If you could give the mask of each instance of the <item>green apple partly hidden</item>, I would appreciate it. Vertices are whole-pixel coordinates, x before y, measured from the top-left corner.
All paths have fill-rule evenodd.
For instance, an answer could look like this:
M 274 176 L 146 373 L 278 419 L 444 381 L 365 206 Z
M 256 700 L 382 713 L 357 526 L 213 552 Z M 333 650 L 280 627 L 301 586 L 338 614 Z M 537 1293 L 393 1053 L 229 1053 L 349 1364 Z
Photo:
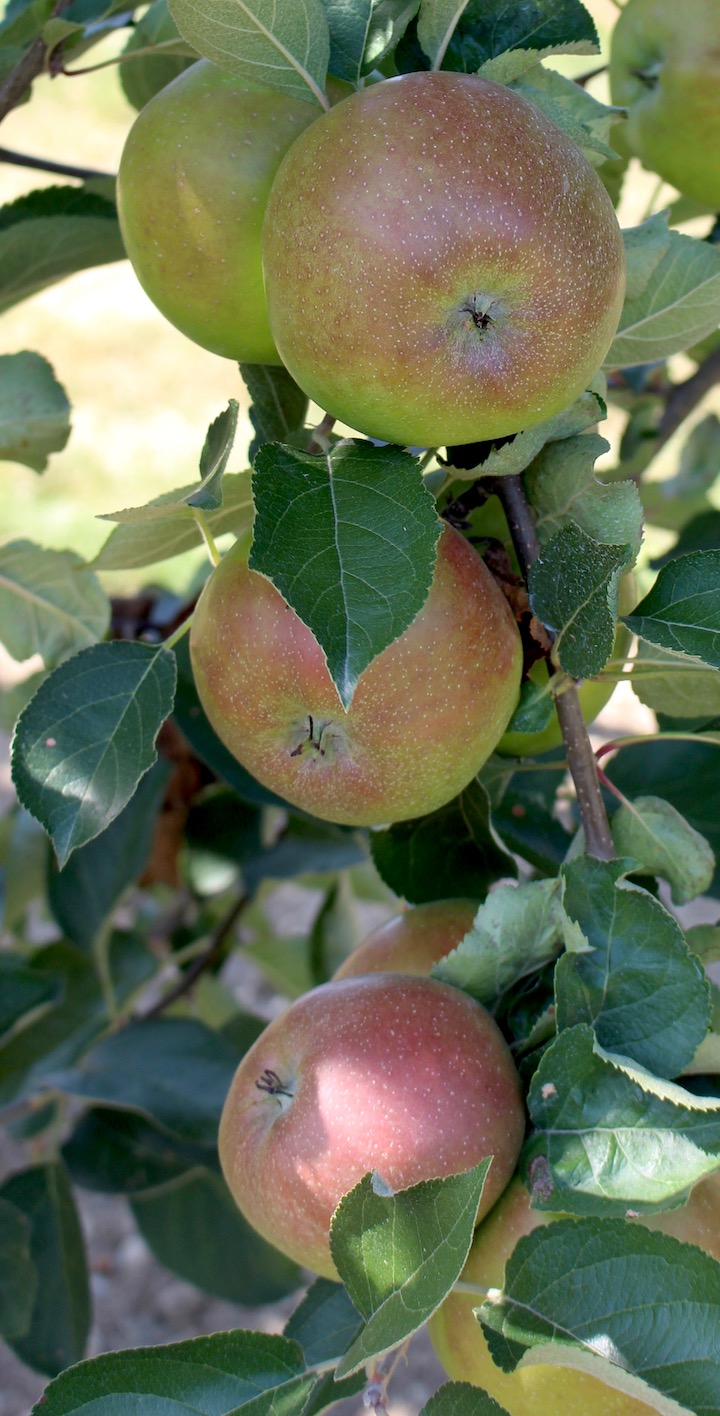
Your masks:
M 432 966 L 458 945 L 472 927 L 480 902 L 467 899 L 445 899 L 415 906 L 392 918 L 371 932 L 348 956 L 334 975 L 335 979 L 379 972 L 397 972 L 429 977 Z
M 720 211 L 720 2 L 711 0 L 628 0 L 613 31 L 610 61 L 611 102 L 629 108 L 628 121 L 621 126 L 624 142 L 645 166 L 686 195 L 715 211 Z
M 579 148 L 533 106 L 506 87 L 470 74 L 421 72 L 401 76 L 354 94 L 301 135 L 281 165 L 268 204 L 263 235 L 263 259 L 271 327 L 282 360 L 305 392 L 330 413 L 369 436 L 410 446 L 461 444 L 517 432 L 550 417 L 580 394 L 601 364 L 616 328 L 624 295 L 624 247 L 611 201 Z
M 432 980 L 388 972 L 330 982 L 304 995 L 273 1021 L 241 1061 L 224 1107 L 219 1134 L 220 1159 L 229 1188 L 246 1219 L 280 1251 L 326 1277 L 337 1275 L 328 1244 L 331 1218 L 340 1200 L 368 1171 L 376 1170 L 396 1190 L 465 1170 L 493 1155 L 478 1215 L 484 1215 L 498 1198 L 512 1174 L 524 1135 L 524 1113 L 519 1080 L 508 1046 L 490 1014 L 461 990 Z
M 280 161 L 299 134 L 321 114 L 319 106 L 274 91 L 253 88 L 206 60 L 199 60 L 155 96 L 138 115 L 130 131 L 121 157 L 117 191 L 119 220 L 127 253 L 142 287 L 164 316 L 193 341 L 215 353 L 241 362 L 280 364 L 270 331 L 262 279 L 260 244 L 265 205 Z
M 472 1311 L 480 1305 L 483 1294 L 452 1292 L 427 1324 L 435 1350 L 450 1377 L 482 1387 L 512 1416 L 651 1416 L 656 1407 L 612 1388 L 594 1376 L 566 1367 L 537 1364 L 505 1373 L 493 1362 L 481 1326 Z M 528 1192 L 516 1177 L 477 1232 L 461 1280 L 485 1288 L 502 1288 L 506 1262 L 521 1237 L 560 1216 L 531 1209 Z M 685 1207 L 633 1221 L 697 1246 L 720 1261 L 720 1176 L 713 1175 L 695 1187 Z
M 506 727 L 518 697 L 522 655 L 519 633 L 505 597 L 474 548 L 448 525 L 441 533 L 433 581 L 426 603 L 405 633 L 378 656 L 362 674 L 347 713 L 343 708 L 319 643 L 269 580 L 247 566 L 247 546 L 238 542 L 209 577 L 194 614 L 189 648 L 197 690 L 209 721 L 230 751 L 258 780 L 290 802 L 323 819 L 353 825 L 384 824 L 429 813 L 456 795 L 481 768 Z

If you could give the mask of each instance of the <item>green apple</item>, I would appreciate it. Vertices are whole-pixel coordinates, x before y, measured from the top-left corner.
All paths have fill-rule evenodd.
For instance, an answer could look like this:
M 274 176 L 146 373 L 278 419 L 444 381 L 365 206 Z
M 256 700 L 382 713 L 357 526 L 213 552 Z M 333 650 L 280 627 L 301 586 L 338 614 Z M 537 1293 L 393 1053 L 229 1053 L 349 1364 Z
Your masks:
M 432 966 L 458 945 L 472 927 L 480 902 L 466 899 L 446 899 L 423 904 L 409 908 L 372 931 L 347 957 L 334 975 L 335 979 L 379 972 L 398 972 L 429 977 Z
M 427 1324 L 435 1350 L 450 1377 L 483 1387 L 512 1416 L 651 1416 L 656 1408 L 607 1385 L 597 1377 L 566 1367 L 539 1364 L 520 1368 L 506 1374 L 493 1362 L 481 1327 L 473 1313 L 483 1296 L 453 1291 Z M 477 1233 L 461 1280 L 487 1288 L 502 1288 L 506 1262 L 521 1237 L 560 1216 L 531 1210 L 528 1191 L 515 1177 Z M 637 1223 L 696 1245 L 720 1261 L 720 1176 L 713 1175 L 695 1187 L 685 1207 L 627 1223 Z
M 624 250 L 613 206 L 597 176 L 573 141 L 511 89 L 473 75 L 424 71 L 391 79 L 352 95 L 301 135 L 280 167 L 268 204 L 263 235 L 263 258 L 271 328 L 283 362 L 306 393 L 330 413 L 369 436 L 411 446 L 461 444 L 517 432 L 553 415 L 580 394 L 600 366 L 617 326 L 624 293 Z
M 319 106 L 274 91 L 257 89 L 206 60 L 199 60 L 155 96 L 138 115 L 128 135 L 120 163 L 117 193 L 119 220 L 127 252 L 142 287 L 164 316 L 193 341 L 215 353 L 240 362 L 274 364 L 281 363 L 270 332 L 262 278 L 260 243 L 265 207 L 279 163 L 298 135 L 321 115 Z
M 238 542 L 209 577 L 196 608 L 190 637 L 190 652 L 198 694 L 210 722 L 229 750 L 260 782 L 302 809 L 330 821 L 355 825 L 382 824 L 427 814 L 451 799 L 468 783 L 491 753 L 508 722 L 518 697 L 522 657 L 519 633 L 505 597 L 473 547 L 449 525 L 441 532 L 433 581 L 426 603 L 404 634 L 374 659 L 362 674 L 348 711 L 343 709 L 320 645 L 270 581 L 247 566 L 247 546 Z
M 228 1185 L 247 1221 L 282 1252 L 326 1277 L 337 1276 L 329 1248 L 330 1221 L 340 1199 L 368 1172 L 376 1169 L 392 1189 L 405 1189 L 424 1180 L 462 1172 L 490 1154 L 493 1158 L 478 1213 L 483 1216 L 501 1193 L 513 1171 L 524 1134 L 525 1119 L 518 1075 L 506 1042 L 491 1015 L 461 990 L 432 980 L 389 972 L 330 982 L 304 995 L 271 1023 L 240 1063 L 224 1107 L 219 1134 L 220 1159 Z
M 720 210 L 720 3 L 712 0 L 628 0 L 615 26 L 611 44 L 610 73 L 612 103 L 628 107 L 628 121 L 622 127 L 627 147 L 650 169 L 681 192 L 714 211 Z

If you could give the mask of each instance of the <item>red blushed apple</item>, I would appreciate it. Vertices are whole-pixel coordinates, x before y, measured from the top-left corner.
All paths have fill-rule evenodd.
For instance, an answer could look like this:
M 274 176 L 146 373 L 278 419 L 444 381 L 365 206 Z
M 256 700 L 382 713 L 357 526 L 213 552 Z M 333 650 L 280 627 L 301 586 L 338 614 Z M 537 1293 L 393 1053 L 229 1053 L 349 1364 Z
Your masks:
M 393 973 L 330 982 L 301 997 L 272 1023 L 244 1057 L 233 1080 L 220 1124 L 219 1151 L 225 1178 L 247 1221 L 282 1252 L 326 1277 L 336 1276 L 329 1248 L 330 1219 L 342 1196 L 368 1172 L 376 1169 L 392 1189 L 403 1189 L 425 1180 L 464 1171 L 491 1154 L 493 1158 L 478 1214 L 485 1214 L 503 1190 L 514 1169 L 524 1133 L 524 1113 L 519 1080 L 510 1052 L 493 1018 L 462 991 L 434 981 Z
M 380 972 L 396 972 L 429 977 L 432 966 L 457 946 L 472 927 L 480 902 L 463 899 L 447 899 L 415 906 L 394 917 L 373 931 L 350 954 L 335 973 L 335 979 Z
M 480 1324 L 472 1311 L 482 1303 L 484 1288 L 502 1288 L 506 1263 L 519 1239 L 560 1216 L 530 1209 L 529 1193 L 518 1178 L 513 1180 L 490 1215 L 479 1227 L 461 1281 L 478 1285 L 478 1294 L 452 1292 L 428 1323 L 432 1343 L 450 1378 L 480 1385 L 513 1416 L 650 1416 L 657 1408 L 605 1384 L 600 1378 L 566 1367 L 534 1364 L 505 1374 L 492 1359 Z M 685 1207 L 627 1223 L 636 1223 L 696 1245 L 720 1261 L 720 1176 L 713 1175 L 695 1187 Z
M 549 417 L 576 399 L 601 365 L 617 326 L 624 296 L 625 268 L 622 238 L 612 204 L 595 172 L 576 145 L 532 105 L 506 87 L 470 74 L 417 71 L 357 92 L 301 134 L 279 168 L 267 206 L 262 242 L 270 325 L 283 362 L 306 393 L 330 413 L 369 436 L 407 445 L 462 444 L 518 432 Z
M 451 527 L 441 533 L 433 582 L 425 605 L 405 633 L 374 660 L 362 674 L 348 711 L 343 709 L 319 643 L 267 578 L 247 567 L 246 548 L 239 544 L 225 556 L 204 587 L 192 624 L 190 650 L 197 689 L 208 719 L 231 752 L 257 779 L 290 802 L 323 819 L 354 825 L 380 824 L 424 815 L 451 799 L 468 783 L 491 753 L 508 722 L 517 701 L 521 668 L 521 639 L 505 597 L 473 548 Z

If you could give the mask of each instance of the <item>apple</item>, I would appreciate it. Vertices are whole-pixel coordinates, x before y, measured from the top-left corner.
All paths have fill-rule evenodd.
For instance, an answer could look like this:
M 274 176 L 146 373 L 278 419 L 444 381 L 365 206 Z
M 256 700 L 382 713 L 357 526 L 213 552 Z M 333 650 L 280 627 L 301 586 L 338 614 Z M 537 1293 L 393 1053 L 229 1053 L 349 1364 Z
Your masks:
M 352 95 L 301 135 L 280 166 L 268 203 L 263 234 L 263 259 L 271 329 L 284 364 L 306 393 L 331 414 L 371 437 L 416 447 L 461 444 L 517 432 L 553 415 L 580 394 L 601 364 L 617 326 L 624 293 L 623 244 L 612 204 L 595 172 L 575 144 L 537 110 L 509 88 L 473 75 L 447 72 L 416 72 L 394 78 Z
M 165 317 L 188 337 L 214 353 L 240 362 L 280 364 L 270 331 L 263 288 L 260 247 L 262 225 L 268 194 L 281 160 L 298 135 L 320 115 L 319 106 L 272 91 L 254 88 L 205 59 L 184 71 L 143 108 L 129 132 L 121 158 L 117 189 L 118 211 L 124 244 L 141 286 Z
M 524 1113 L 518 1076 L 508 1047 L 491 1015 L 461 990 L 429 979 L 389 973 L 332 981 L 305 994 L 269 1025 L 240 1063 L 223 1110 L 219 1136 L 220 1161 L 229 1187 L 246 1220 L 282 1252 L 325 1277 L 337 1276 L 329 1248 L 329 1224 L 340 1199 L 368 1172 L 376 1169 L 393 1190 L 465 1170 L 492 1153 L 493 1158 L 479 1210 L 481 1217 L 499 1197 L 514 1169 L 524 1133 Z
M 362 674 L 348 711 L 343 709 L 319 643 L 267 578 L 248 568 L 245 544 L 237 543 L 210 576 L 198 602 L 191 631 L 190 652 L 198 694 L 210 722 L 229 750 L 260 782 L 305 811 L 334 822 L 356 825 L 382 824 L 429 813 L 459 793 L 485 762 L 508 723 L 518 696 L 522 654 L 518 630 L 505 597 L 472 546 L 448 525 L 441 533 L 433 581 L 426 603 L 405 633 L 374 660 Z
M 446 899 L 412 907 L 392 918 L 371 932 L 350 954 L 334 974 L 335 979 L 380 972 L 395 972 L 429 977 L 432 966 L 458 945 L 472 927 L 480 902 L 467 899 Z
M 452 1292 L 428 1323 L 431 1339 L 442 1364 L 452 1379 L 467 1381 L 483 1388 L 505 1408 L 510 1416 L 626 1416 L 650 1416 L 656 1408 L 611 1387 L 590 1374 L 552 1365 L 533 1365 L 506 1374 L 493 1362 L 481 1326 L 473 1314 L 483 1295 Z M 517 1176 L 509 1185 L 494 1209 L 478 1230 L 461 1280 L 487 1288 L 503 1286 L 505 1265 L 518 1240 L 539 1226 L 561 1217 L 531 1209 L 528 1192 Z M 695 1187 L 685 1207 L 633 1221 L 696 1245 L 720 1261 L 720 1176 L 713 1175 Z
M 622 125 L 626 146 L 650 169 L 682 193 L 714 211 L 720 211 L 720 4 L 715 0 L 629 0 L 619 17 L 612 36 L 610 63 L 611 102 L 629 108 L 628 121 Z

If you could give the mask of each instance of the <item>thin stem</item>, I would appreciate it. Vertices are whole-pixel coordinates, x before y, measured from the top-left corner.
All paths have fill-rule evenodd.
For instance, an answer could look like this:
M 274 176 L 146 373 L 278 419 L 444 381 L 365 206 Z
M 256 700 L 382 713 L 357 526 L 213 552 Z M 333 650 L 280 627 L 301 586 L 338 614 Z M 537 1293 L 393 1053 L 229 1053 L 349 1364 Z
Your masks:
M 691 742 L 697 745 L 720 746 L 720 732 L 695 733 L 688 731 L 669 731 L 652 734 L 634 735 L 610 741 L 602 745 L 594 753 L 597 762 L 607 754 L 631 745 L 670 741 L 684 741 Z
M 22 101 L 35 79 L 44 71 L 47 55 L 47 47 L 42 37 L 38 36 L 30 45 L 0 84 L 0 121 Z M 71 0 L 57 0 L 52 12 L 52 17 L 57 17 L 69 7 Z
M 140 47 L 92 65 L 69 69 L 63 66 L 57 71 L 65 77 L 72 77 L 86 75 L 110 67 L 114 67 L 138 58 L 160 54 L 173 54 L 190 59 L 186 45 L 175 39 L 171 39 L 146 46 Z
M 328 438 L 336 421 L 333 415 L 326 413 L 321 422 L 314 430 L 308 445 L 308 452 L 314 455 L 328 452 Z
M 49 172 L 86 181 L 102 179 L 115 180 L 116 174 L 54 161 L 50 159 L 36 157 L 0 147 L 0 162 L 27 168 Z
M 574 81 L 578 86 L 583 87 L 595 77 L 607 72 L 608 65 L 604 64 L 576 78 Z
M 184 636 L 190 630 L 194 615 L 190 614 L 182 622 L 162 643 L 162 648 L 171 651 L 174 647 Z
M 613 841 L 597 774 L 597 764 L 584 720 L 577 689 L 572 683 L 554 701 L 567 752 L 569 770 L 573 779 L 588 854 L 601 859 L 611 859 L 614 855 Z M 496 479 L 495 488 L 503 506 L 522 573 L 527 583 L 532 566 L 541 552 L 536 530 L 520 476 L 509 476 Z
M 663 178 L 659 178 L 654 186 L 647 203 L 641 220 L 644 221 L 648 219 L 652 213 L 656 202 L 665 183 Z
M 193 961 L 174 987 L 173 987 L 135 1021 L 142 1021 L 157 1016 L 172 1004 L 189 992 L 202 974 L 221 958 L 226 944 L 249 898 L 245 892 L 236 898 L 210 938 L 208 945 Z
M 211 561 L 214 567 L 219 565 L 221 557 L 216 544 L 206 517 L 202 510 L 196 507 L 192 507 L 191 509 Z
M 712 352 L 689 378 L 674 386 L 667 399 L 666 405 L 655 436 L 653 456 L 665 445 L 697 405 L 720 379 L 720 347 Z

